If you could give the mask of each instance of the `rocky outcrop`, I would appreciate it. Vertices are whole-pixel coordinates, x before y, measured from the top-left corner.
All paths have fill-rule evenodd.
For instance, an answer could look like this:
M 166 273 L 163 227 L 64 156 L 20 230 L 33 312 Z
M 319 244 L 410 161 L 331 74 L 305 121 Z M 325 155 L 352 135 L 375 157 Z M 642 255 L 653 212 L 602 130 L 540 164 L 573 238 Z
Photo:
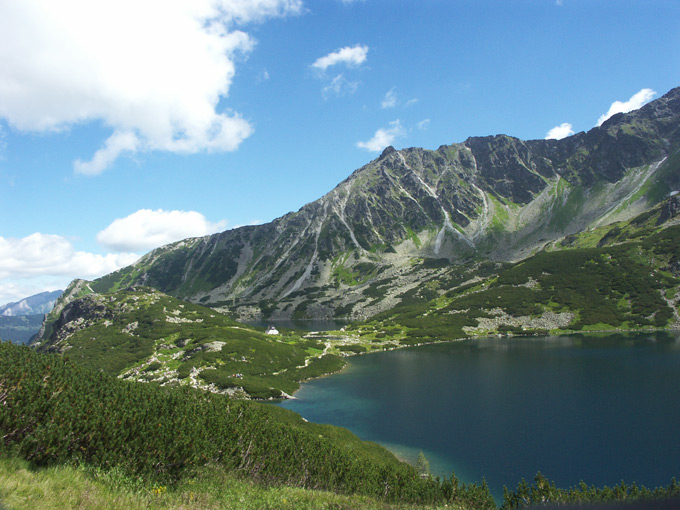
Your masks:
M 680 215 L 680 194 L 675 193 L 666 204 L 662 207 L 661 212 L 657 221 L 657 225 L 663 224 Z
M 104 297 L 97 295 L 89 295 L 82 298 L 71 301 L 65 304 L 57 318 L 51 325 L 55 335 L 50 346 L 47 350 L 51 352 L 62 352 L 63 342 L 76 332 L 80 331 L 101 320 L 110 320 L 114 316 L 111 310 L 104 302 Z

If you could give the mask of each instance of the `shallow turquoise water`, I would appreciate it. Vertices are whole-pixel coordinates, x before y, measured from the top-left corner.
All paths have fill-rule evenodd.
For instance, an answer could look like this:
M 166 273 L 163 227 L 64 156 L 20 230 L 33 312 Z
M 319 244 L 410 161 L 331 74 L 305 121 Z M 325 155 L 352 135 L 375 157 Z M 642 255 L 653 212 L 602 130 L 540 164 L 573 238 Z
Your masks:
M 430 345 L 351 358 L 349 367 L 344 372 L 304 384 L 293 400 L 279 404 L 313 421 L 346 427 L 362 438 L 383 444 L 404 458 L 414 459 L 421 450 L 427 455 L 434 474 L 449 476 L 453 470 L 461 480 L 478 482 L 485 478 L 497 499 L 502 493 L 503 484 L 514 489 L 521 478 L 532 479 L 538 470 L 564 488 L 584 480 L 589 484 L 612 485 L 624 480 L 652 487 L 668 484 L 673 476 L 680 477 L 680 335 L 660 333 L 595 337 L 581 336 L 475 340 Z

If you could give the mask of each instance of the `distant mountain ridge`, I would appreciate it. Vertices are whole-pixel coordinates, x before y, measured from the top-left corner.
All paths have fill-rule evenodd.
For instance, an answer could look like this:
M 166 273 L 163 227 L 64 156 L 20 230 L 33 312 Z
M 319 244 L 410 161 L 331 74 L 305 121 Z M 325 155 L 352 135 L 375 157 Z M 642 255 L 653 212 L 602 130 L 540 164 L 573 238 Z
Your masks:
M 55 303 L 62 293 L 62 290 L 44 292 L 28 297 L 16 302 L 9 303 L 0 307 L 0 339 L 12 341 L 16 343 L 29 343 L 32 338 L 39 332 L 45 315 L 51 311 Z
M 416 148 L 397 150 L 389 146 L 378 158 L 356 171 L 325 196 L 265 225 L 243 227 L 200 238 L 188 239 L 156 249 L 131 266 L 90 283 L 91 291 L 104 292 L 139 284 L 148 285 L 176 297 L 230 312 L 241 318 L 314 318 L 337 317 L 365 318 L 399 304 L 402 294 L 433 279 L 432 266 L 416 264 L 420 260 L 450 265 L 519 260 L 563 238 L 639 215 L 680 189 L 680 87 L 636 111 L 613 116 L 601 126 L 561 140 L 523 140 L 503 135 L 469 138 L 465 142 L 442 146 L 435 151 Z
M 62 293 L 61 290 L 43 292 L 26 298 L 0 306 L 0 316 L 20 316 L 38 314 L 45 314 L 51 311 L 56 301 Z

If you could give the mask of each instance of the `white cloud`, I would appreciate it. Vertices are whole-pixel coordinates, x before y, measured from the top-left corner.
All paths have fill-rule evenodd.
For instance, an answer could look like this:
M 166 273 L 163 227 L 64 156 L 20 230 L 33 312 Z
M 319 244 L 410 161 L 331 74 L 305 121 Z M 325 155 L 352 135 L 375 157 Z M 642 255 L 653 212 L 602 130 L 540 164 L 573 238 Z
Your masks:
M 302 0 L 159 0 L 106 2 L 87 0 L 23 0 L 19 2 L 0 2 L 0 115 L 12 128 L 27 132 L 53 132 L 67 129 L 76 124 L 98 121 L 111 129 L 113 134 L 88 162 L 77 161 L 74 166 L 79 173 L 92 174 L 100 173 L 122 153 L 146 150 L 157 150 L 186 153 L 233 150 L 253 132 L 250 124 L 234 112 L 217 110 L 220 99 L 227 97 L 235 72 L 235 62 L 254 48 L 254 40 L 235 26 L 302 11 Z
M 124 218 L 116 219 L 107 227 L 97 234 L 97 241 L 108 249 L 115 251 L 147 251 L 160 246 L 191 237 L 197 237 L 212 234 L 224 230 L 227 222 L 223 220 L 216 223 L 209 222 L 202 214 L 192 211 L 171 211 L 142 209 Z
M 73 280 L 66 278 L 62 278 L 58 280 L 48 279 L 49 280 L 40 279 L 34 279 L 2 283 L 0 280 L 0 306 L 13 302 L 17 302 L 23 299 L 46 291 L 63 290 Z
M 377 130 L 372 138 L 365 142 L 358 142 L 356 146 L 374 152 L 378 152 L 382 150 L 386 147 L 393 144 L 394 140 L 405 135 L 405 131 L 399 119 L 390 123 L 390 127 L 386 129 L 381 128 Z
M 39 233 L 35 233 L 23 238 L 0 238 L 0 303 L 15 301 L 46 290 L 63 289 L 72 280 L 76 278 L 94 279 L 133 263 L 140 257 L 136 253 L 123 253 L 102 255 L 75 250 L 71 242 L 62 236 Z
M 381 106 L 383 109 L 392 108 L 396 106 L 397 102 L 397 98 L 394 86 L 393 88 L 388 91 L 382 101 Z
M 419 130 L 423 130 L 427 129 L 427 128 L 430 123 L 430 119 L 423 119 L 417 123 L 417 127 Z
M 6 238 L 0 237 L 0 278 L 23 276 L 54 275 L 71 275 L 81 277 L 97 277 L 134 262 L 140 256 L 132 253 L 126 253 L 99 255 L 75 250 L 70 241 L 61 236 L 48 234 L 35 233 L 23 238 Z
M 358 44 L 352 47 L 344 47 L 338 50 L 316 60 L 312 65 L 313 68 L 318 69 L 325 72 L 329 67 L 340 64 L 344 64 L 351 67 L 357 66 L 365 62 L 367 57 L 368 46 Z
M 76 172 L 86 175 L 96 175 L 102 172 L 117 159 L 120 154 L 126 152 L 136 152 L 140 144 L 139 138 L 132 132 L 121 132 L 115 131 L 106 141 L 104 147 L 98 150 L 90 161 L 84 163 L 79 159 L 74 162 L 74 168 Z
M 638 109 L 651 100 L 656 94 L 656 92 L 649 88 L 645 88 L 633 95 L 629 100 L 624 102 L 618 101 L 613 102 L 606 114 L 600 116 L 597 122 L 597 126 L 601 126 L 604 122 L 617 113 L 626 113 Z
M 359 82 L 347 80 L 342 73 L 332 79 L 327 85 L 323 87 L 322 92 L 324 99 L 326 99 L 331 96 L 341 96 L 349 94 L 350 95 L 355 93 L 359 86 Z
M 549 130 L 544 139 L 561 139 L 565 138 L 574 134 L 573 125 L 565 122 L 558 126 L 556 126 Z

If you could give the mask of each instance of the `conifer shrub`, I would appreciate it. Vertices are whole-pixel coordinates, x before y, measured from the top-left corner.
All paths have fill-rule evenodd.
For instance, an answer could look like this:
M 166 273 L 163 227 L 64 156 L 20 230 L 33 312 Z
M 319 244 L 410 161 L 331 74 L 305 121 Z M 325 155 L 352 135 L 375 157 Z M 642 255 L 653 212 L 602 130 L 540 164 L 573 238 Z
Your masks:
M 312 359 L 307 366 L 296 368 L 290 376 L 293 379 L 297 381 L 302 381 L 316 377 L 336 372 L 344 367 L 346 363 L 339 355 L 327 354 L 320 357 Z
M 159 362 L 151 362 L 144 370 L 144 372 L 151 372 L 160 369 L 162 366 L 163 365 Z
M 340 350 L 344 352 L 351 352 L 357 354 L 361 354 L 366 352 L 367 348 L 361 345 L 344 345 L 339 347 L 339 351 Z
M 519 509 L 541 507 L 558 508 L 566 504 L 570 508 L 577 508 L 581 505 L 591 503 L 598 503 L 597 508 L 627 508 L 619 506 L 601 506 L 614 502 L 624 502 L 634 508 L 655 508 L 657 505 L 634 506 L 632 502 L 646 501 L 673 500 L 676 504 L 680 495 L 680 485 L 674 477 L 668 486 L 651 489 L 633 483 L 629 485 L 624 482 L 612 487 L 607 486 L 603 487 L 589 486 L 583 481 L 577 486 L 566 489 L 557 488 L 554 483 L 539 472 L 531 485 L 522 479 L 515 490 L 504 489 L 504 496 L 501 510 Z M 671 508 L 671 505 L 663 505 L 662 508 Z
M 152 483 L 171 484 L 191 475 L 204 466 L 215 466 L 261 483 L 281 484 L 346 493 L 356 493 L 386 500 L 425 503 L 452 501 L 462 495 L 452 490 L 452 481 L 420 477 L 415 468 L 398 461 L 377 445 L 366 445 L 346 431 L 333 427 L 304 423 L 299 416 L 281 409 L 251 402 L 231 400 L 223 396 L 186 388 L 169 389 L 123 381 L 72 363 L 58 356 L 38 353 L 26 347 L 0 342 L 0 452 L 23 458 L 39 466 L 68 463 L 83 464 L 107 470 L 117 469 Z

